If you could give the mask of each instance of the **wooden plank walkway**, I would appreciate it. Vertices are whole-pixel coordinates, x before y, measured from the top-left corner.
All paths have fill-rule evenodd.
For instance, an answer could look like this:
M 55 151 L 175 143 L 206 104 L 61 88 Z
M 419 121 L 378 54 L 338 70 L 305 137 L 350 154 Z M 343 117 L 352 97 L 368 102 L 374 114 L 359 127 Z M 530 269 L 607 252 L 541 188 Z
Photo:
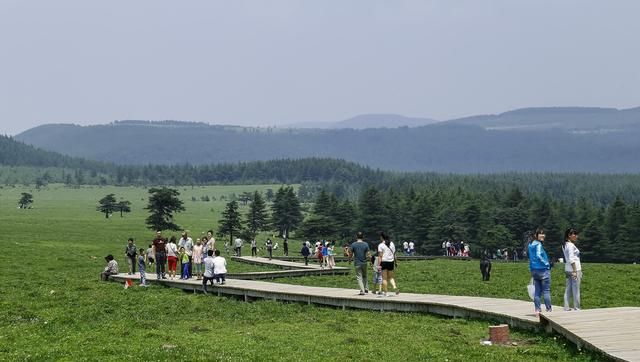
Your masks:
M 253 257 L 247 256 L 239 257 L 233 256 L 231 260 L 257 265 L 263 265 L 274 266 L 285 269 L 299 269 L 322 270 L 349 270 L 349 268 L 339 267 L 335 267 L 332 269 L 322 269 L 321 266 L 316 263 L 312 263 L 311 259 L 309 265 L 305 265 L 302 263 L 288 261 L 284 260 L 274 259 L 270 259 L 262 257 Z
M 581 348 L 599 351 L 617 360 L 632 361 L 640 361 L 640 308 L 634 307 L 622 307 L 618 308 L 606 308 L 564 312 L 564 311 L 548 313 L 541 316 L 541 325 L 556 332 L 561 334 Z
M 561 334 L 581 348 L 597 351 L 615 360 L 640 362 L 640 308 L 633 307 L 596 309 L 566 312 L 560 307 L 554 305 L 554 312 L 542 313 L 539 320 L 533 312 L 532 302 L 508 299 L 407 293 L 385 297 L 369 294 L 359 296 L 354 282 L 354 289 L 315 287 L 228 278 L 226 284 L 210 287 L 210 292 L 219 296 L 226 295 L 236 296 L 248 301 L 256 299 L 265 299 L 323 305 L 345 308 L 352 308 L 384 311 L 421 312 L 447 316 L 489 320 L 493 322 L 508 324 L 513 327 L 528 329 L 543 329 Z M 242 259 L 252 263 L 275 265 L 283 268 L 294 269 L 285 271 L 305 274 L 332 271 L 321 270 L 317 264 L 306 266 L 302 264 L 264 258 L 241 257 L 233 259 Z M 147 281 L 195 292 L 202 292 L 202 282 L 194 279 L 186 280 L 156 280 L 155 274 L 147 274 Z M 139 274 L 131 275 L 122 273 L 110 277 L 111 280 L 123 282 L 127 279 L 139 280 Z M 334 268 L 333 272 L 348 272 L 349 268 Z

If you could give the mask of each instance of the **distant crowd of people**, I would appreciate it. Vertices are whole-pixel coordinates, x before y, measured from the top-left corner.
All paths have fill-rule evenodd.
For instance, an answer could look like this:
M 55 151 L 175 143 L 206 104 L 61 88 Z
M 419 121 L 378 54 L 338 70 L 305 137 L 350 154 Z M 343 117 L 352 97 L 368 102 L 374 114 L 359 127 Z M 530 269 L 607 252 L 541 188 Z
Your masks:
M 442 242 L 443 255 L 448 256 L 469 257 L 470 250 L 470 246 L 462 240 L 453 241 L 447 239 Z

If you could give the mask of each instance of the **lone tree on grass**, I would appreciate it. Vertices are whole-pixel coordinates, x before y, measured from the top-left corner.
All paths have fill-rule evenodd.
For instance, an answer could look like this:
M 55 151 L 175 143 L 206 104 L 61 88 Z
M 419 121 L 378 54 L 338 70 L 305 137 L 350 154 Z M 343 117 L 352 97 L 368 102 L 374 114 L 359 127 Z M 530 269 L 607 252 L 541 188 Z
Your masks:
M 107 195 L 101 199 L 99 201 L 99 205 L 96 209 L 100 212 L 105 214 L 105 218 L 109 218 L 109 217 L 113 212 L 116 208 L 116 199 L 114 194 L 113 193 Z
M 241 222 L 241 217 L 240 213 L 238 209 L 238 204 L 234 199 L 227 204 L 225 209 L 222 213 L 222 217 L 219 221 L 219 229 L 218 234 L 222 236 L 229 235 L 230 245 L 233 245 L 233 241 L 234 235 L 238 235 L 240 232 L 242 227 Z
M 33 202 L 33 198 L 32 194 L 23 192 L 22 194 L 21 192 L 21 197 L 18 203 L 19 203 L 19 208 L 21 209 L 25 209 L 30 208 L 30 206 Z
M 131 208 L 130 205 L 131 205 L 130 201 L 126 200 L 121 200 L 123 201 L 119 201 L 116 205 L 116 210 L 120 212 L 120 216 L 123 217 L 123 213 L 127 213 L 131 212 Z
M 160 188 L 153 188 L 149 189 L 150 194 L 148 205 L 145 209 L 150 211 L 150 215 L 145 221 L 149 229 L 154 230 L 168 230 L 177 231 L 182 229 L 177 225 L 173 222 L 173 214 L 178 213 L 185 210 L 183 203 L 178 197 L 180 193 L 177 190 L 164 187 Z

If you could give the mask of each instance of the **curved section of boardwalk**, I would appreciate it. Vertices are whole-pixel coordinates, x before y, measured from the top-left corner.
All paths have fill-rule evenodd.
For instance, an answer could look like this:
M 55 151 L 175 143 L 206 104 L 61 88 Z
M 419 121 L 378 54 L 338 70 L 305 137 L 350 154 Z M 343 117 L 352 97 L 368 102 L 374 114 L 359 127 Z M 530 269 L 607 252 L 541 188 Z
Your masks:
M 514 327 L 529 329 L 539 329 L 543 327 L 549 332 L 554 331 L 561 334 L 581 348 L 586 348 L 600 352 L 612 359 L 630 361 L 640 361 L 640 308 L 609 308 L 564 312 L 561 307 L 554 307 L 554 312 L 541 314 L 540 321 L 533 313 L 532 303 L 527 301 L 493 298 L 404 293 L 387 297 L 380 297 L 370 294 L 359 296 L 357 289 L 314 287 L 228 278 L 226 284 L 211 287 L 210 292 L 220 295 L 239 296 L 246 301 L 257 299 L 266 299 L 324 305 L 346 308 L 353 308 L 385 311 L 422 312 L 454 317 L 482 319 L 508 324 Z M 263 258 L 242 257 L 237 259 L 248 260 L 253 263 L 274 265 L 291 270 L 282 271 L 301 275 L 310 274 L 340 272 L 348 272 L 349 268 L 335 268 L 331 270 L 321 270 L 317 264 L 307 266 L 303 264 Z M 192 279 L 188 280 L 156 280 L 155 274 L 147 274 L 147 281 L 195 292 L 203 291 L 201 281 Z M 123 282 L 127 279 L 139 279 L 139 275 L 118 274 L 111 276 L 111 280 Z
M 311 262 L 307 265 L 301 263 L 278 259 L 271 259 L 260 257 L 247 257 L 249 256 L 239 257 L 233 256 L 231 260 L 257 265 L 262 265 L 273 266 L 285 269 L 293 269 L 300 270 L 298 269 L 319 270 L 349 270 L 348 268 L 340 267 L 334 267 L 331 269 L 323 268 L 318 264 L 314 262 Z

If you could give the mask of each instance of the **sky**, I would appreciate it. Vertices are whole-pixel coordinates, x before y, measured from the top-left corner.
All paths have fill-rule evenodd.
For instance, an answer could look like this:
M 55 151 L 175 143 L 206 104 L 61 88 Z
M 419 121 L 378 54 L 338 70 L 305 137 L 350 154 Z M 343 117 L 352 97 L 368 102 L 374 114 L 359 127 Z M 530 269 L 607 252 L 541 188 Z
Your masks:
M 179 120 L 223 124 L 271 126 L 305 122 L 335 122 L 361 114 L 388 113 L 445 120 L 469 115 L 498 113 L 517 108 L 539 106 L 589 106 L 623 108 L 640 107 L 640 0 L 595 1 L 589 0 L 449 0 L 433 1 L 341 0 L 169 1 L 165 0 L 55 1 L 0 0 L 0 134 L 14 135 L 38 125 L 51 123 L 102 124 L 118 120 Z

